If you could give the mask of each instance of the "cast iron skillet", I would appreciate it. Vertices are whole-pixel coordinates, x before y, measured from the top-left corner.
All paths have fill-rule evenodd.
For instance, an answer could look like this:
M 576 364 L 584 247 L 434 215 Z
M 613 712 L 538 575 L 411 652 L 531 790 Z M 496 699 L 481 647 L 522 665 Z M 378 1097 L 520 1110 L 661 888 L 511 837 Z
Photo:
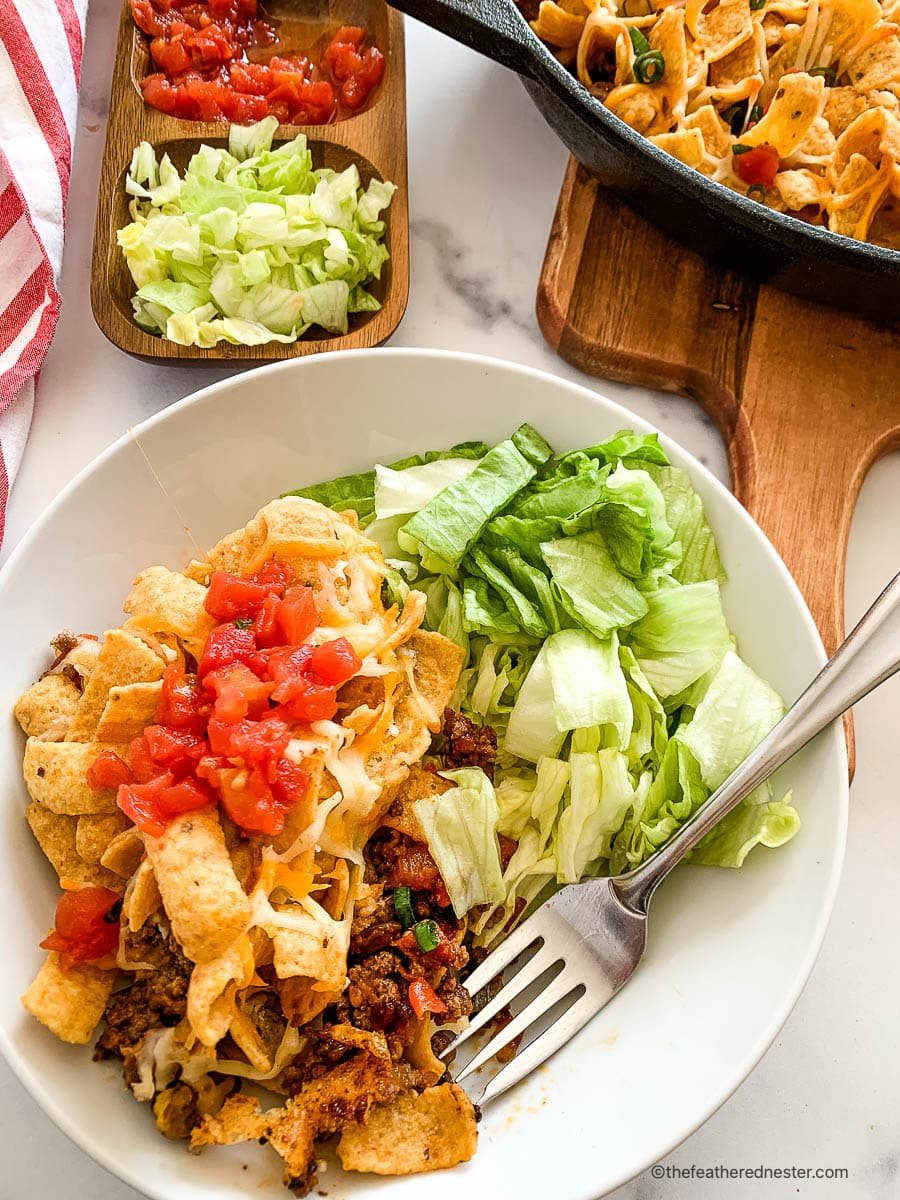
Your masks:
M 611 190 L 623 197 L 635 210 L 711 260 L 734 268 L 758 280 L 804 297 L 861 312 L 882 321 L 900 318 L 900 252 L 852 240 L 769 209 L 704 177 L 643 138 L 596 100 L 538 39 L 511 0 L 388 0 L 394 6 L 519 73 L 534 102 L 571 152 Z

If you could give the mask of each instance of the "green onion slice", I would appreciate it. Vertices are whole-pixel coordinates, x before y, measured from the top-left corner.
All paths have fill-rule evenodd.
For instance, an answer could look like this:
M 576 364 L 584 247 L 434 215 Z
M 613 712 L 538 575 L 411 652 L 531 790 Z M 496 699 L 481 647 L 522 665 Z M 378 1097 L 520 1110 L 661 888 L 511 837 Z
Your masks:
M 743 127 L 746 110 L 745 102 L 740 102 L 729 106 L 721 112 L 721 119 L 726 123 L 734 134 L 739 133 Z
M 639 56 L 650 52 L 651 48 L 648 40 L 641 30 L 635 27 L 629 27 L 629 35 L 635 54 Z
M 415 916 L 412 905 L 412 896 L 410 887 L 404 885 L 396 888 L 393 894 L 393 902 L 396 915 L 405 929 L 415 924 Z
M 767 194 L 766 188 L 760 184 L 753 184 L 748 189 L 746 194 L 748 198 L 756 200 L 760 203 L 765 203 Z
M 431 919 L 425 919 L 417 922 L 413 927 L 413 932 L 419 948 L 424 952 L 432 951 L 439 945 L 440 935 L 436 922 Z
M 765 6 L 767 0 L 749 0 L 749 6 L 751 11 L 757 11 L 762 10 Z
M 638 56 L 634 63 L 634 75 L 639 82 L 646 84 L 654 84 L 660 82 L 665 74 L 665 60 L 663 54 L 658 50 L 651 50 Z
M 827 86 L 832 87 L 836 84 L 836 69 L 832 66 L 812 67 L 807 73 L 812 76 L 820 76 L 825 79 Z

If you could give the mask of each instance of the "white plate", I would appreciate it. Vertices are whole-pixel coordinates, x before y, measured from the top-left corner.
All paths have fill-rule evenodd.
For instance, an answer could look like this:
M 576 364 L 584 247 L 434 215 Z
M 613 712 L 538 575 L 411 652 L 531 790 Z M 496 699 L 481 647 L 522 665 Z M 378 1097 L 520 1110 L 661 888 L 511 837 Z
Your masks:
M 58 630 L 99 631 L 121 620 L 119 607 L 137 570 L 159 562 L 177 568 L 284 490 L 462 439 L 499 440 L 527 419 L 560 450 L 593 444 L 626 427 L 649 430 L 639 418 L 591 392 L 542 373 L 487 359 L 430 351 L 378 350 L 298 360 L 237 376 L 186 399 L 123 437 L 71 484 L 32 529 L 0 575 L 2 837 L 0 843 L 5 965 L 0 982 L 0 1044 L 19 1077 L 58 1125 L 91 1156 L 155 1200 L 231 1200 L 282 1195 L 276 1155 L 255 1145 L 191 1156 L 156 1132 L 149 1111 L 126 1096 L 115 1064 L 92 1065 L 88 1050 L 65 1047 L 24 1014 L 18 999 L 37 969 L 58 889 L 22 818 L 21 736 L 9 712 L 17 696 L 47 664 L 47 642 Z M 781 786 L 794 788 L 804 827 L 796 839 L 780 851 L 756 850 L 741 872 L 684 867 L 654 900 L 647 957 L 633 983 L 546 1067 L 486 1110 L 474 1162 L 454 1171 L 388 1182 L 327 1172 L 321 1182 L 331 1196 L 415 1197 L 514 1195 L 521 1200 L 587 1200 L 614 1188 L 663 1156 L 707 1118 L 743 1080 L 773 1040 L 808 978 L 832 908 L 844 846 L 848 796 L 846 759 L 841 732 L 834 728 L 782 772 Z M 782 563 L 745 511 L 700 464 L 666 440 L 672 460 L 688 468 L 709 512 L 729 576 L 724 605 L 745 657 L 792 701 L 825 658 L 807 608 Z

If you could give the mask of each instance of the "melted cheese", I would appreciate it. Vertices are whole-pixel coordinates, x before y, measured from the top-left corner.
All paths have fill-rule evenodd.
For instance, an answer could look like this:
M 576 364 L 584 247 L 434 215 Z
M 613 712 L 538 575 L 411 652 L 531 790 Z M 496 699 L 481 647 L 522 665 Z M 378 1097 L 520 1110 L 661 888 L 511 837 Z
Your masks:
M 795 58 L 795 66 L 801 70 L 806 70 L 808 66 L 815 66 L 810 57 L 818 30 L 820 13 L 819 0 L 810 0 L 802 34 Z M 830 11 L 825 14 L 823 21 L 822 37 L 827 36 L 828 25 L 830 24 L 831 15 Z

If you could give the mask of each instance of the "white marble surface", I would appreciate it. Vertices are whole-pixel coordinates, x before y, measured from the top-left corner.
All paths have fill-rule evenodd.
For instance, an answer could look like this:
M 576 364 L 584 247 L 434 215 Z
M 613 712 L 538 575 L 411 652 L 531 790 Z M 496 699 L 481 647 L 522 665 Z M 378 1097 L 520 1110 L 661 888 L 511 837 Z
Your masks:
M 900 1195 L 900 1047 L 896 1014 L 900 985 L 897 933 L 900 904 L 900 805 L 900 684 L 898 679 L 857 710 L 858 759 L 846 867 L 834 919 L 810 983 L 776 1043 L 748 1080 L 710 1121 L 666 1160 L 667 1165 L 846 1167 L 846 1182 L 654 1180 L 649 1172 L 616 1192 L 614 1200 L 775 1200 L 796 1195 L 822 1200 L 872 1200 Z M 724 477 L 724 455 L 715 432 L 693 403 L 645 391 L 585 379 L 553 355 L 543 342 L 532 313 L 536 283 L 566 155 L 511 75 L 415 24 L 408 23 L 412 269 L 410 305 L 392 344 L 466 349 L 529 363 L 597 387 L 663 428 Z M 64 482 L 129 425 L 224 374 L 215 368 L 152 366 L 130 359 L 105 341 L 91 319 L 88 292 L 93 220 L 119 0 L 91 0 L 63 279 L 62 321 L 41 377 L 34 427 L 9 512 L 6 554 Z M 1 1200 L 137 1200 L 137 1194 L 94 1165 L 54 1128 L 0 1061 Z M 856 618 L 900 563 L 896 523 L 900 507 L 900 457 L 878 464 L 866 484 L 852 529 L 847 594 L 849 618 Z M 565 1196 L 564 1166 L 558 1196 Z

